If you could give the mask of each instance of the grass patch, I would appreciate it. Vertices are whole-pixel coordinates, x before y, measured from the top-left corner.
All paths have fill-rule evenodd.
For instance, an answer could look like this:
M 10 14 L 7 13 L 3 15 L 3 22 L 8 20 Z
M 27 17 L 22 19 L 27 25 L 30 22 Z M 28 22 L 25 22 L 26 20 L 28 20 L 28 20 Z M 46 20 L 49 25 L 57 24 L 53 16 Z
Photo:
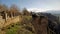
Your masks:
M 14 25 L 14 27 L 9 27 L 11 28 L 6 30 L 6 34 L 16 34 L 16 33 L 19 28 L 19 26 L 18 25 Z

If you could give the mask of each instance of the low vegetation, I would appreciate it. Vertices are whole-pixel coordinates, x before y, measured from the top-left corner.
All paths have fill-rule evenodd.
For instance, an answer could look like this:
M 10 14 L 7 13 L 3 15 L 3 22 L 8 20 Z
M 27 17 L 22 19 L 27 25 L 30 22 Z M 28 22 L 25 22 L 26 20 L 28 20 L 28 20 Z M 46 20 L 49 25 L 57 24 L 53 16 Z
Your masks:
M 7 34 L 34 34 L 34 29 L 32 25 L 29 21 L 31 18 L 31 16 L 27 17 L 29 16 L 25 16 L 22 18 L 24 18 L 22 22 L 21 23 L 19 22 L 15 24 L 12 24 L 6 27 L 4 30 L 6 33 Z M 23 22 L 24 20 L 24 24 Z

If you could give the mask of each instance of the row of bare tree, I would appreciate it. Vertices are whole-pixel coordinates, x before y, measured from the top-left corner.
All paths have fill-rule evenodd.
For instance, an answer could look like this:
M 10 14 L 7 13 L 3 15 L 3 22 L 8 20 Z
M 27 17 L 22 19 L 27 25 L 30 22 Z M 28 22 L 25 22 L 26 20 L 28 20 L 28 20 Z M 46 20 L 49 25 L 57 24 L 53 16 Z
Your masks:
M 2 6 L 0 3 L 0 13 L 4 11 L 8 13 L 8 15 L 11 14 L 12 15 L 13 13 L 13 16 L 22 15 L 28 15 L 26 16 L 30 15 L 30 12 L 25 8 L 21 11 L 16 5 L 12 5 L 9 7 L 3 4 Z

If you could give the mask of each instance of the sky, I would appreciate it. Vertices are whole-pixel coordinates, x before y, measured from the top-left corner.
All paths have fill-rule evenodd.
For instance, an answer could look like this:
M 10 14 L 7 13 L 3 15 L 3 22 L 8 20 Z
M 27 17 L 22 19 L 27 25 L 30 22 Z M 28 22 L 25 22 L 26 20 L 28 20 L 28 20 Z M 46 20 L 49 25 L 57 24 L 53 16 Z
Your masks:
M 36 12 L 34 11 L 38 12 L 41 12 L 49 10 L 60 10 L 60 0 L 0 0 L 0 3 L 3 4 L 7 5 L 9 7 L 13 4 L 17 5 L 20 9 L 25 8 L 27 8 L 27 10 L 32 11 Z

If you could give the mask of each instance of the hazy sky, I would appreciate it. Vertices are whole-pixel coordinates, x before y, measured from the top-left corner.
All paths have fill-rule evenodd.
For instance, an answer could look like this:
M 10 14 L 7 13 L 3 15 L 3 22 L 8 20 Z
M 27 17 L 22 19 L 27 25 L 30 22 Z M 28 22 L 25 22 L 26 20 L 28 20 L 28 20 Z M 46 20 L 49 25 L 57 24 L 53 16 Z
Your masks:
M 12 6 L 10 5 L 15 4 L 20 8 L 24 8 L 25 7 L 29 10 L 37 11 L 41 11 L 52 10 L 60 10 L 60 0 L 0 0 L 1 5 L 2 4 L 6 4 L 8 6 Z

